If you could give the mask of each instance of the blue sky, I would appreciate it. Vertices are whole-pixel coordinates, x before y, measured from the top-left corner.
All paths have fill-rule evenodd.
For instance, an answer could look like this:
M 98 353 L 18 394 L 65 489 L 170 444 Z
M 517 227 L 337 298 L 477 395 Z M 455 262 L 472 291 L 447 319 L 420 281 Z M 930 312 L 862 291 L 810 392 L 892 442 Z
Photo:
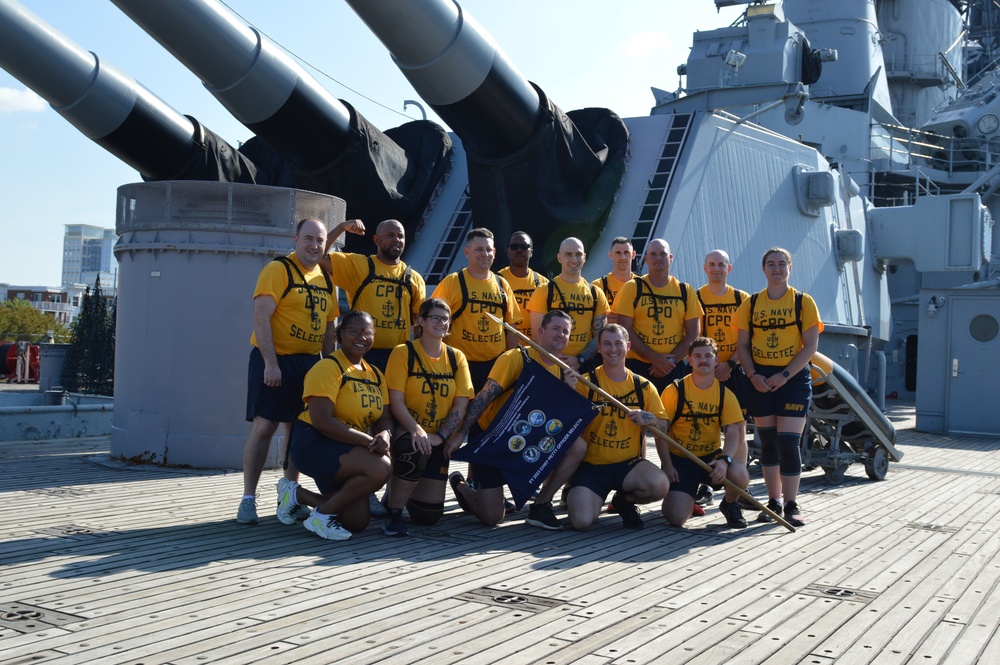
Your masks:
M 740 13 L 730 8 L 718 15 L 712 0 L 630 0 L 614 3 L 603 0 L 465 0 L 459 4 L 489 32 L 525 77 L 539 85 L 564 111 L 590 106 L 609 107 L 623 117 L 646 115 L 652 103 L 651 86 L 672 90 L 678 86 L 677 66 L 686 60 L 692 32 L 729 25 Z M 16 79 L 0 71 L 0 283 L 54 285 L 60 282 L 63 224 L 76 223 L 113 227 L 116 191 L 119 185 L 139 180 L 138 174 L 82 135 Z M 227 6 L 299 58 L 309 72 L 337 97 L 349 102 L 378 127 L 386 129 L 421 116 L 413 106 L 403 115 L 403 100 L 417 98 L 382 46 L 345 3 L 327 0 L 228 0 Z M 134 77 L 182 114 L 192 115 L 232 144 L 248 139 L 251 133 L 228 114 L 197 79 L 107 0 L 21 0 L 21 4 L 79 45 Z

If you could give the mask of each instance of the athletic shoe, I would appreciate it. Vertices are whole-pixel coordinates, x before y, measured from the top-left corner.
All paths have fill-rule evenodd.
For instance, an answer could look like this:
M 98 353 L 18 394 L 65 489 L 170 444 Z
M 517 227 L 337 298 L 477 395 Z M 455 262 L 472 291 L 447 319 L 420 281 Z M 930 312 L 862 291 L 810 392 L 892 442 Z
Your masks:
M 740 529 L 745 528 L 748 526 L 738 502 L 729 503 L 724 498 L 719 505 L 719 510 L 725 518 L 728 527 Z
M 782 505 L 780 501 L 772 498 L 768 500 L 767 507 L 769 509 L 776 514 L 781 515 L 782 511 Z M 762 523 L 769 523 L 774 521 L 772 517 L 768 513 L 761 511 L 757 518 L 757 522 Z
M 372 493 L 369 498 L 370 516 L 377 518 L 382 518 L 387 516 L 387 511 L 376 495 Z
M 322 515 L 313 510 L 308 518 L 303 524 L 306 529 L 325 539 L 341 541 L 349 539 L 352 535 L 350 531 L 343 527 L 336 515 Z
M 385 535 L 393 537 L 404 537 L 409 535 L 405 521 L 403 519 L 400 510 L 400 515 L 396 517 L 391 516 L 386 518 L 383 523 L 382 530 Z
M 256 502 L 255 497 L 247 497 L 242 499 L 238 509 L 237 522 L 241 524 L 258 524 L 259 521 L 256 510 Z
M 697 517 L 704 516 L 706 513 L 703 507 L 699 504 L 695 503 L 692 508 L 692 517 Z
M 794 501 L 789 501 L 784 507 L 784 516 L 787 522 L 794 527 L 800 527 L 805 526 L 806 523 L 796 502 Z
M 612 504 L 622 519 L 623 527 L 627 529 L 642 529 L 644 525 L 639 513 L 637 506 L 633 503 L 626 500 L 620 492 L 616 492 L 612 498 Z
M 524 520 L 527 524 L 550 530 L 562 530 L 563 526 L 554 513 L 552 507 L 551 502 L 539 503 L 536 502 L 530 505 L 527 518 Z
M 448 475 L 448 482 L 453 492 L 459 507 L 465 512 L 469 512 L 469 507 L 466 500 L 457 490 L 457 485 L 465 480 L 463 475 L 459 471 L 455 471 Z
M 296 516 L 301 506 L 296 499 L 296 490 L 298 486 L 298 482 L 282 478 L 278 482 L 277 486 L 278 496 L 276 515 L 279 521 L 286 525 L 294 525 L 297 521 Z
M 303 504 L 299 504 L 293 514 L 296 521 L 301 522 L 308 518 L 311 513 L 311 508 Z
M 698 487 L 695 499 L 696 503 L 701 506 L 705 506 L 710 505 L 714 502 L 714 498 L 712 490 L 709 486 L 703 484 Z

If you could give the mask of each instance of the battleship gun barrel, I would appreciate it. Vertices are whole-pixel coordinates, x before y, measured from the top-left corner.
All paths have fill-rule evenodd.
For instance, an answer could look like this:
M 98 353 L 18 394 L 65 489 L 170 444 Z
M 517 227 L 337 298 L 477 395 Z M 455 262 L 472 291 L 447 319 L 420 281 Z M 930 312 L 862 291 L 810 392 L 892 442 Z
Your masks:
M 537 91 L 520 73 L 489 35 L 456 2 L 433 0 L 346 0 L 351 7 L 388 49 L 397 65 L 418 93 L 461 138 L 467 150 L 487 159 L 498 159 L 513 154 L 527 143 L 537 131 L 544 109 Z
M 114 4 L 196 75 L 229 112 L 302 172 L 314 172 L 327 167 L 350 141 L 351 112 L 276 45 L 251 27 L 247 26 L 221 4 L 204 0 L 111 0 Z
M 0 0 L 0 66 L 42 97 L 60 114 L 86 136 L 150 179 L 176 178 L 197 154 L 200 146 L 197 140 L 202 127 L 172 108 L 136 81 L 70 40 L 13 0 Z

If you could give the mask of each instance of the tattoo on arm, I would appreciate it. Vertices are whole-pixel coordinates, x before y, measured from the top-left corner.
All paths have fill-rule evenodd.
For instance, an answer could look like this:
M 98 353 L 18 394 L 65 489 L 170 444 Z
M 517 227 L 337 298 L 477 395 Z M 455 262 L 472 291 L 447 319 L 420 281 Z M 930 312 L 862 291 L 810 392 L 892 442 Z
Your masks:
M 592 324 L 592 330 L 596 339 L 597 335 L 607 324 L 607 315 L 603 314 L 594 317 Z
M 473 423 L 477 421 L 489 405 L 493 401 L 503 392 L 503 388 L 494 380 L 488 379 L 486 384 L 470 403 L 462 427 L 463 434 L 467 434 Z
M 452 409 L 442 422 L 438 430 L 438 434 L 442 440 L 447 440 L 457 429 L 460 424 L 462 419 L 460 411 L 457 409 Z

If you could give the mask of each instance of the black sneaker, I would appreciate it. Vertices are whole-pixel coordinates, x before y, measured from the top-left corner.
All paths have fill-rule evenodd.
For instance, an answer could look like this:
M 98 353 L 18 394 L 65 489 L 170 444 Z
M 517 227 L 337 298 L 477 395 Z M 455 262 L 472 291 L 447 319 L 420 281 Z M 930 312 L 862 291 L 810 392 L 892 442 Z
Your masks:
M 527 524 L 550 530 L 562 530 L 563 526 L 554 513 L 552 507 L 551 502 L 539 503 L 530 504 L 527 518 L 524 520 Z
M 798 507 L 797 502 L 793 501 L 789 501 L 784 507 L 784 517 L 787 522 L 794 527 L 800 527 L 805 526 L 806 523 Z
M 617 492 L 613 495 L 611 503 L 615 508 L 617 513 L 621 516 L 624 528 L 638 530 L 643 528 L 644 524 L 640 516 L 637 506 L 633 503 L 626 500 L 620 492 Z
M 781 515 L 782 513 L 782 505 L 780 501 L 772 498 L 768 500 L 767 507 L 769 509 L 776 514 Z M 757 518 L 757 522 L 762 523 L 769 523 L 775 521 L 768 513 L 761 511 Z
M 704 506 L 711 505 L 714 501 L 712 489 L 708 486 L 703 484 L 699 486 L 696 494 L 695 501 L 697 505 Z
M 721 513 L 725 518 L 729 528 L 735 528 L 739 529 L 746 528 L 748 525 L 742 513 L 739 503 L 735 502 L 730 503 L 723 499 L 718 506 Z
M 469 507 L 466 499 L 457 490 L 457 485 L 465 480 L 463 475 L 458 471 L 453 471 L 448 477 L 448 482 L 459 506 L 464 512 L 469 512 Z

